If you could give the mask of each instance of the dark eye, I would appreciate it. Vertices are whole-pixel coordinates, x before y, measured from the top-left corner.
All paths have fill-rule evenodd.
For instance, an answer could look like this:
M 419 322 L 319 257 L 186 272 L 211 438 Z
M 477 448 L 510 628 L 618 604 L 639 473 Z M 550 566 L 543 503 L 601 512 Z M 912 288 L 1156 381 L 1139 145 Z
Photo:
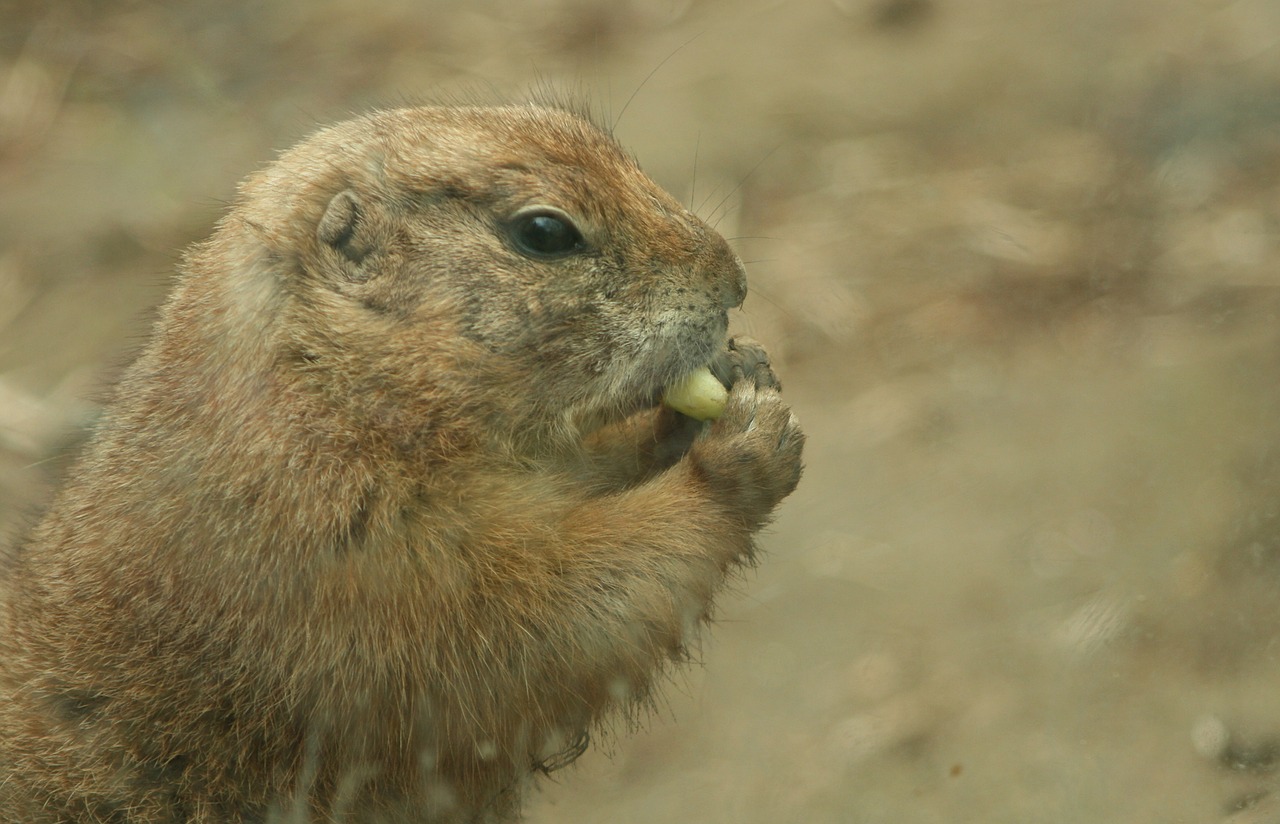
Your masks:
M 569 254 L 582 247 L 584 238 L 566 215 L 544 209 L 540 209 L 517 216 L 512 225 L 511 232 L 514 243 L 521 252 L 538 257 L 557 257 Z

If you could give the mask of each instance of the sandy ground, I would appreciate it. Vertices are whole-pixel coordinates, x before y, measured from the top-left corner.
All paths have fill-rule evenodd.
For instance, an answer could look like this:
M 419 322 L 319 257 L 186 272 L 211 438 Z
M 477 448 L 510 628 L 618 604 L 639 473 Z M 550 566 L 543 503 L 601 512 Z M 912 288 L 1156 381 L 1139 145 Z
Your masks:
M 239 178 L 316 125 L 377 104 L 458 97 L 492 99 L 544 81 L 578 88 L 597 104 L 654 177 L 716 221 L 750 265 L 754 291 L 734 324 L 770 344 L 810 437 L 807 476 L 765 539 L 765 560 L 724 599 L 698 665 L 673 682 L 643 728 L 605 741 L 538 793 L 531 822 L 1259 822 L 1280 820 L 1280 495 L 1280 234 L 1280 6 L 1270 0 L 968 0 L 397 2 L 326 0 L 314 3 L 0 2 L 0 526 L 11 534 L 46 495 L 60 455 L 95 413 L 94 396 L 139 338 L 181 247 L 207 233 Z

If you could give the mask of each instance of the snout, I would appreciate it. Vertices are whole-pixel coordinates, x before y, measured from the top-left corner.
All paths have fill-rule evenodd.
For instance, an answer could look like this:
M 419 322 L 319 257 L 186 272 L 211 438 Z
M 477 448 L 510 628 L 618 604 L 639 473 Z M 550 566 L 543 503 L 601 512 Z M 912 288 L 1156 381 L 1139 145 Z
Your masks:
M 703 262 L 703 266 L 719 304 L 725 311 L 741 306 L 747 294 L 747 278 L 745 268 L 738 256 L 732 252 L 725 240 L 717 234 L 708 229 L 705 245 L 706 251 Z
M 730 258 L 725 277 L 726 284 L 721 289 L 721 304 L 725 310 L 740 307 L 745 299 L 747 292 L 747 279 L 745 267 L 737 256 L 730 253 Z

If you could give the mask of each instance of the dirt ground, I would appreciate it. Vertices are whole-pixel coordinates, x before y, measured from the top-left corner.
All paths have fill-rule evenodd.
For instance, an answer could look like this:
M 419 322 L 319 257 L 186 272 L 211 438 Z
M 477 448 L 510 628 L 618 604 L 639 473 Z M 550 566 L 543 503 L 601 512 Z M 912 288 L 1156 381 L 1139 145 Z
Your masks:
M 734 324 L 769 344 L 809 436 L 807 476 L 764 540 L 765 560 L 724 598 L 697 667 L 682 674 L 643 728 L 607 739 L 538 793 L 530 822 L 1272 822 L 1280 820 L 1280 216 L 1280 6 L 1271 0 L 810 0 L 714 0 L 478 2 L 0 2 L 0 528 L 11 534 L 47 494 L 61 455 L 95 414 L 94 397 L 139 339 L 181 248 L 208 233 L 238 179 L 319 123 L 400 100 L 497 99 L 545 82 L 582 90 L 656 179 L 717 223 L 749 263 L 753 292 Z

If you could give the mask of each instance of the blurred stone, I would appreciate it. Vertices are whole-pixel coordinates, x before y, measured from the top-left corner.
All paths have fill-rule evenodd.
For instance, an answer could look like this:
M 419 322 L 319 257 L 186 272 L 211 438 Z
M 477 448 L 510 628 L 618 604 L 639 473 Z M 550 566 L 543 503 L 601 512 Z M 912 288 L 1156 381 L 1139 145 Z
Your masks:
M 1054 633 L 1054 639 L 1061 645 L 1080 656 L 1096 652 L 1116 640 L 1129 627 L 1129 609 L 1125 600 L 1111 593 L 1103 592 L 1092 597 L 1073 611 L 1066 619 L 1059 623 Z
M 881 702 L 872 709 L 835 722 L 830 734 L 828 745 L 832 756 L 847 764 L 855 764 L 917 739 L 928 736 L 936 721 L 936 717 L 922 694 L 908 693 Z
M 886 651 L 877 651 L 864 654 L 855 660 L 847 667 L 852 697 L 861 702 L 871 703 L 885 700 L 903 688 L 904 675 L 901 661 L 895 656 Z
M 1196 719 L 1191 728 L 1190 732 L 1192 745 L 1197 754 L 1209 761 L 1216 762 L 1222 757 L 1230 743 L 1230 733 L 1222 719 L 1214 715 L 1203 715 Z
M 988 256 L 1033 267 L 1045 268 L 1063 261 L 1072 247 L 1072 229 L 1064 223 L 1047 219 L 1030 211 L 992 200 L 979 200 L 969 204 L 970 247 Z

